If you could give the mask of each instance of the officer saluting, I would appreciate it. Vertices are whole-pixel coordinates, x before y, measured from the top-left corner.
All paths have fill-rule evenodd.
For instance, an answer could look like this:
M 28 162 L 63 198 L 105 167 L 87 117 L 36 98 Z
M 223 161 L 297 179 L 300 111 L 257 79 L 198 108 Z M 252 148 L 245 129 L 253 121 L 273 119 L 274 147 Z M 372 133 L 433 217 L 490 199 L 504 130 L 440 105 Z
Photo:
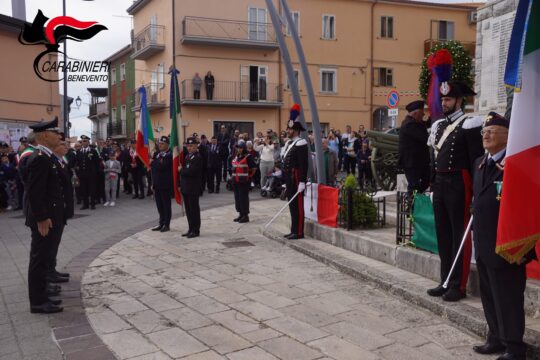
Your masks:
M 202 174 L 202 168 L 203 164 L 202 159 L 198 151 L 198 142 L 195 138 L 191 137 L 186 139 L 186 145 L 188 152 L 188 154 L 184 160 L 184 163 L 179 172 L 180 177 L 178 185 L 180 188 L 184 202 L 189 227 L 188 232 L 181 235 L 190 238 L 198 237 L 200 233 L 200 214 L 199 199 L 201 187 L 200 183 Z
M 80 186 L 80 191 L 83 202 L 82 210 L 88 209 L 90 204 L 90 209 L 94 210 L 97 196 L 97 178 L 101 160 L 97 151 L 89 146 L 89 142 L 90 138 L 82 134 L 81 139 L 82 145 L 81 149 L 77 151 L 76 160 L 77 168 L 76 166 L 77 177 L 79 178 Z
M 497 358 L 503 360 L 526 360 L 526 346 L 523 340 L 525 325 L 524 302 L 524 292 L 526 284 L 526 273 L 525 264 L 536 257 L 534 248 L 526 255 L 520 264 L 510 264 L 496 253 L 497 227 L 498 223 L 501 191 L 505 192 L 502 183 L 503 179 L 504 161 L 508 136 L 509 121 L 499 114 L 492 112 L 487 117 L 482 133 L 483 145 L 487 153 L 476 160 L 474 183 L 474 219 L 473 223 L 475 254 L 480 283 L 480 294 L 489 330 L 486 344 L 474 346 L 473 351 L 482 354 L 506 353 Z
M 289 140 L 285 146 L 283 156 L 283 169 L 285 177 L 287 198 L 290 200 L 299 192 L 295 199 L 289 205 L 291 216 L 291 233 L 284 236 L 291 240 L 300 239 L 304 237 L 304 202 L 303 193 L 307 179 L 308 163 L 308 145 L 306 140 L 299 137 L 300 132 L 305 130 L 302 125 L 297 119 L 300 112 L 300 106 L 294 103 L 290 113 L 290 119 L 287 126 L 287 132 Z
M 26 225 L 30 227 L 32 240 L 31 244 L 28 279 L 30 305 L 32 313 L 53 313 L 60 312 L 64 309 L 59 306 L 61 300 L 53 300 L 48 297 L 46 280 L 51 251 L 55 243 L 59 242 L 65 223 L 64 193 L 58 167 L 53 159 L 53 151 L 60 143 L 60 137 L 58 127 L 58 119 L 56 118 L 52 121 L 39 123 L 30 127 L 34 132 L 38 145 L 28 160 L 28 177 L 25 190 L 28 198 L 28 209 L 26 219 Z
M 154 153 L 151 163 L 151 168 L 152 174 L 154 195 L 159 214 L 159 225 L 151 230 L 165 232 L 170 231 L 171 212 L 171 200 L 174 182 L 172 171 L 172 153 L 169 148 L 169 138 L 163 135 L 159 140 L 159 150 Z
M 480 117 L 469 117 L 462 112 L 465 97 L 476 95 L 467 85 L 457 82 L 443 82 L 440 87 L 441 105 L 446 118 L 436 121 L 432 126 L 431 135 L 427 142 L 434 148 L 435 158 L 434 166 L 435 170 L 435 180 L 432 186 L 434 211 L 439 254 L 441 263 L 441 284 L 446 280 L 458 250 L 470 217 L 470 207 L 472 195 L 472 176 L 475 159 L 484 153 L 480 132 L 483 121 Z M 458 301 L 466 296 L 466 287 L 470 266 L 472 247 L 471 240 L 469 236 L 459 257 L 449 282 L 448 290 L 440 285 L 427 291 L 430 296 L 442 296 L 444 301 Z

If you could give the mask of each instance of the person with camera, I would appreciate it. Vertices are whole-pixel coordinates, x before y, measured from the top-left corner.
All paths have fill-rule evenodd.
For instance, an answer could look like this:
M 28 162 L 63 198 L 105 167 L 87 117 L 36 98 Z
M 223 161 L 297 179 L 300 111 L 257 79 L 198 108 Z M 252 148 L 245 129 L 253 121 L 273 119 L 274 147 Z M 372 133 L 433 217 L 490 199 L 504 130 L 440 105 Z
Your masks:
M 264 139 L 259 138 L 255 139 L 255 149 L 260 155 L 260 159 L 259 168 L 261 176 L 261 188 L 265 186 L 268 177 L 272 172 L 274 168 L 275 161 L 274 160 L 274 152 L 275 146 L 273 141 L 271 135 L 267 135 Z

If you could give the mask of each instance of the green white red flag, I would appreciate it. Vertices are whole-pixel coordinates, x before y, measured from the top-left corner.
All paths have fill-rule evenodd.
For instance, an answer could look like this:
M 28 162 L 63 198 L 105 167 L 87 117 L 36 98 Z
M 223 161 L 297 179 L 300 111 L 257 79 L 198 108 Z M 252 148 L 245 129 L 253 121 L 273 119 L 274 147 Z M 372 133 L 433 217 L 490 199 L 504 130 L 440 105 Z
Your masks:
M 180 95 L 177 76 L 179 73 L 178 69 L 173 68 L 168 72 L 171 76 L 170 93 L 170 104 L 169 109 L 171 121 L 171 129 L 170 146 L 172 150 L 173 160 L 173 165 L 174 192 L 176 201 L 180 206 L 182 203 L 182 199 L 178 183 L 178 170 L 184 156 L 182 143 L 183 139 L 182 126 L 177 125 L 181 118 Z

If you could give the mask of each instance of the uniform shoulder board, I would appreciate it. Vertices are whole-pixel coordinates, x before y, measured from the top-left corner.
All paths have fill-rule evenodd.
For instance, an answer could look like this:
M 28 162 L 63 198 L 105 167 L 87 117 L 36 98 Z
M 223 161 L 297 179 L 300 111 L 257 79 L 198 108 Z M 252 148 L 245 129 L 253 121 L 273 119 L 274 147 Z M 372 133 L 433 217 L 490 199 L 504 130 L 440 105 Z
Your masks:
M 297 146 L 302 146 L 307 145 L 307 141 L 306 140 L 302 138 L 303 139 L 298 140 L 296 143 Z
M 462 127 L 464 129 L 471 129 L 475 128 L 480 127 L 483 125 L 483 117 L 479 116 L 471 116 L 464 120 Z

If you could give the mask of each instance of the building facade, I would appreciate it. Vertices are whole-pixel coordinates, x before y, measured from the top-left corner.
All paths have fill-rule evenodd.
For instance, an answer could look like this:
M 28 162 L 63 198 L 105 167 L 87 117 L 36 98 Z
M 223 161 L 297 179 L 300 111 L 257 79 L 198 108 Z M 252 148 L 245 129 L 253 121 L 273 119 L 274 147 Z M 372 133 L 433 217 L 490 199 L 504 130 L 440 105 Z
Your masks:
M 171 127 L 168 117 L 169 95 L 169 77 L 166 72 L 174 62 L 180 73 L 183 124 L 188 134 L 194 132 L 214 134 L 221 124 L 252 134 L 270 128 L 278 131 L 285 128 L 292 99 L 274 30 L 264 0 L 236 0 L 224 6 L 220 0 L 186 0 L 173 11 L 171 0 L 137 0 L 127 11 L 134 17 L 133 56 L 135 60 L 135 83 L 147 86 L 152 123 L 166 135 Z M 401 94 L 401 109 L 409 100 L 418 99 L 418 81 L 422 60 L 431 45 L 440 41 L 459 40 L 474 52 L 475 24 L 470 14 L 475 10 L 469 6 L 436 4 L 399 0 L 374 1 L 336 0 L 289 0 L 291 11 L 301 38 L 315 92 L 320 121 L 323 129 L 352 127 L 381 128 L 389 125 L 385 96 L 394 88 Z M 285 35 L 299 84 L 307 122 L 310 114 L 304 82 L 287 24 L 281 30 Z M 207 96 L 204 78 L 209 70 L 215 78 L 211 99 Z M 203 81 L 199 96 L 195 92 L 193 79 L 197 72 Z M 281 10 L 278 0 L 274 0 L 275 6 Z
M 10 143 L 14 148 L 18 147 L 20 137 L 27 134 L 29 130 L 28 126 L 42 120 L 50 120 L 57 116 L 61 118 L 60 96 L 58 82 L 51 82 L 40 79 L 33 71 L 33 64 L 35 57 L 45 49 L 41 46 L 27 46 L 19 43 L 18 38 L 22 28 L 27 22 L 0 14 L 0 73 L 3 85 L 0 89 L 0 140 Z M 56 55 L 50 54 L 50 61 L 55 61 Z M 51 72 L 50 76 L 57 75 L 57 73 Z
M 131 45 L 128 45 L 104 60 L 110 62 L 109 72 L 108 95 L 109 116 L 108 131 L 108 136 L 120 140 L 134 137 L 135 125 L 135 119 L 133 99 L 132 95 L 135 90 L 135 65 L 134 61 L 131 57 L 133 51 Z
M 89 114 L 88 119 L 91 120 L 91 141 L 94 143 L 105 140 L 110 136 L 108 131 L 109 117 L 108 92 L 108 88 L 87 88 L 87 89 L 91 96 L 89 107 Z

